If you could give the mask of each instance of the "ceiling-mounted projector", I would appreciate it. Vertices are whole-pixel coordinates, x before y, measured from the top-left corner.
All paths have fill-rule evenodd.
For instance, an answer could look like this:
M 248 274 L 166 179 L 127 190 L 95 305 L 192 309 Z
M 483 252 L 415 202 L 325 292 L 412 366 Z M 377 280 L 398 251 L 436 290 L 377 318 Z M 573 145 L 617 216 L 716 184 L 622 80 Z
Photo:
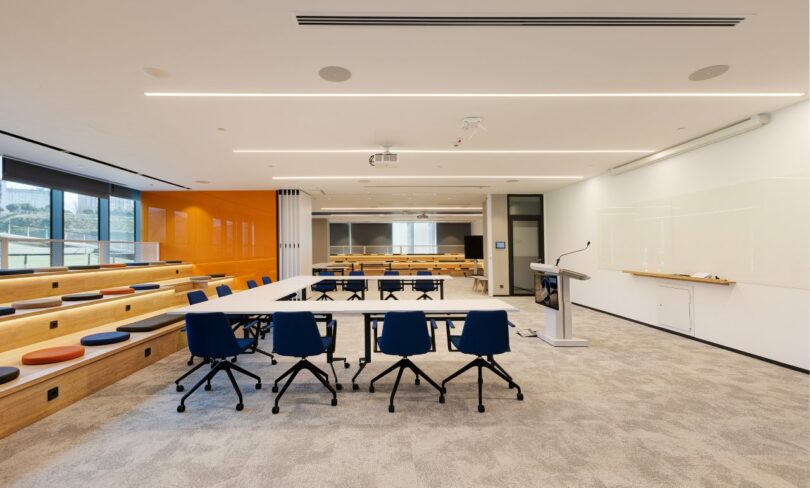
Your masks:
M 390 152 L 390 146 L 385 146 L 385 151 L 381 153 L 376 153 L 370 156 L 368 161 L 371 166 L 377 168 L 394 168 L 398 167 L 398 155 Z
M 425 213 L 423 211 L 423 213 L 416 216 L 416 218 L 421 220 L 423 219 L 427 219 L 430 217 Z

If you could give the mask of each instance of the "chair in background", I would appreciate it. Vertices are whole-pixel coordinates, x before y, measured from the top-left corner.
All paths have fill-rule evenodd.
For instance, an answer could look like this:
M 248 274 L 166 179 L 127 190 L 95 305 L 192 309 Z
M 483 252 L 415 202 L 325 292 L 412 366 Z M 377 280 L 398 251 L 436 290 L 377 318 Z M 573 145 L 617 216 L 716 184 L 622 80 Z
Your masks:
M 378 286 L 382 293 L 380 294 L 387 292 L 388 294 L 382 299 L 386 300 L 390 299 L 399 300 L 393 293 L 398 292 L 403 290 L 402 280 L 380 280 Z M 384 276 L 399 276 L 399 271 L 388 270 L 384 272 Z
M 236 338 L 226 315 L 222 313 L 203 313 L 201 314 L 187 314 L 185 318 L 187 331 L 189 348 L 192 354 L 198 357 L 208 358 L 212 364 L 210 371 L 191 388 L 182 398 L 177 408 L 177 412 L 185 412 L 185 400 L 192 394 L 204 383 L 210 385 L 210 381 L 221 371 L 225 371 L 238 397 L 236 411 L 241 411 L 244 407 L 242 394 L 231 370 L 235 370 L 257 381 L 255 388 L 260 390 L 262 386 L 260 377 L 231 362 L 227 358 L 243 354 L 253 345 L 253 339 L 249 338 L 240 339 Z
M 422 293 L 416 300 L 427 299 L 432 300 L 432 298 L 427 294 L 436 290 L 436 283 L 432 280 L 414 280 L 413 290 L 418 291 Z M 432 276 L 432 271 L 417 271 L 417 276 Z
M 352 295 L 346 300 L 362 300 L 362 296 L 357 293 L 365 292 L 367 284 L 366 280 L 348 280 L 343 287 L 344 291 L 352 292 Z M 364 276 L 364 271 L 350 271 L 349 276 Z
M 446 394 L 446 384 L 471 368 L 476 367 L 478 374 L 478 411 L 484 413 L 485 409 L 483 402 L 483 381 L 482 370 L 486 368 L 508 383 L 509 388 L 517 388 L 517 400 L 524 400 L 520 387 L 495 359 L 494 355 L 510 352 L 508 328 L 514 325 L 509 322 L 505 311 L 470 311 L 466 317 L 463 330 L 461 335 L 452 335 L 450 331 L 454 326 L 451 320 L 446 320 L 448 344 L 448 350 L 464 353 L 478 357 L 442 381 L 442 392 Z
M 248 287 L 248 289 L 252 289 L 258 287 L 258 285 L 256 281 L 251 279 L 249 280 L 247 280 L 246 283 Z
M 335 292 L 337 289 L 337 285 L 335 280 L 325 280 L 320 282 L 313 285 L 312 288 L 313 291 L 319 292 L 322 294 L 316 299 L 317 301 L 324 300 L 332 300 L 334 299 L 326 294 L 329 292 Z M 334 276 L 334 272 L 328 271 L 324 271 L 318 274 L 321 276 Z
M 371 326 L 375 333 L 375 350 L 385 354 L 401 356 L 400 360 L 371 380 L 368 392 L 374 393 L 374 383 L 394 370 L 399 370 L 391 393 L 388 412 L 395 413 L 394 400 L 404 369 L 409 369 L 416 374 L 415 384 L 420 384 L 419 378 L 423 377 L 440 393 L 439 402 L 444 403 L 443 389 L 410 360 L 409 356 L 424 354 L 435 350 L 435 320 L 429 327 L 424 312 L 420 311 L 410 312 L 388 312 L 384 315 L 382 336 L 377 338 L 378 322 L 374 321 Z
M 299 372 L 304 369 L 310 371 L 332 394 L 331 406 L 337 406 L 337 400 L 336 389 L 330 385 L 327 373 L 314 365 L 306 358 L 316 356 L 332 351 L 334 347 L 337 328 L 337 321 L 331 321 L 327 326 L 327 337 L 321 337 L 314 315 L 310 312 L 276 312 L 273 317 L 274 324 L 273 333 L 274 352 L 278 355 L 301 358 L 298 362 L 275 380 L 272 392 L 278 392 L 271 412 L 276 415 L 279 411 L 279 401 Z M 286 377 L 289 377 L 279 392 L 277 383 Z M 332 365 L 333 373 L 336 374 Z
M 272 283 L 273 282 L 271 278 L 267 276 L 262 276 L 261 278 L 262 282 L 264 285 L 268 285 Z
M 232 294 L 232 292 L 231 288 L 227 285 L 223 284 L 216 287 L 216 290 L 217 296 L 221 298 L 221 297 L 228 296 Z

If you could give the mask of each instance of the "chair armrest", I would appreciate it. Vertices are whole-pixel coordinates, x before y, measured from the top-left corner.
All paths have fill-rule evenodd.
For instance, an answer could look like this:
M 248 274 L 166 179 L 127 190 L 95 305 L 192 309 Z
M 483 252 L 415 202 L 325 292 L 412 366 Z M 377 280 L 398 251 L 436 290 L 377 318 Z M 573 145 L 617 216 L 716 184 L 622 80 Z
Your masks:
M 430 319 L 431 326 L 434 330 L 438 328 L 438 325 L 435 319 Z
M 450 333 L 450 329 L 455 327 L 451 319 L 447 319 L 445 320 L 446 330 L 446 335 L 447 345 L 448 351 L 454 351 L 452 347 L 451 339 L 450 338 L 451 334 Z
M 446 324 L 448 329 L 452 328 L 456 328 L 455 327 L 451 319 L 446 319 Z
M 516 326 L 513 322 L 509 321 L 508 322 L 508 326 L 513 328 L 517 327 Z
M 337 321 L 335 320 L 331 320 L 326 324 L 326 328 L 327 334 L 333 334 L 337 327 Z
M 376 331 L 378 326 L 378 320 L 373 320 L 371 326 L 372 329 Z

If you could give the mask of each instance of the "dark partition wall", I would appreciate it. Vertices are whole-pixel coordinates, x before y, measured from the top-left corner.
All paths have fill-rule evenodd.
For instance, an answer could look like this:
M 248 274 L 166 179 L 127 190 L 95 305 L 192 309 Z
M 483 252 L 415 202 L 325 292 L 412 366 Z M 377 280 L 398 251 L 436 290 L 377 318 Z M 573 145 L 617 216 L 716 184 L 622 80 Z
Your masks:
M 330 246 L 349 246 L 349 223 L 329 223 L 329 234 Z
M 392 243 L 392 226 L 388 223 L 353 223 L 351 226 L 351 240 L 352 246 L 390 246 Z
M 437 225 L 437 246 L 456 245 L 464 246 L 464 236 L 471 234 L 471 223 L 447 223 L 439 222 Z

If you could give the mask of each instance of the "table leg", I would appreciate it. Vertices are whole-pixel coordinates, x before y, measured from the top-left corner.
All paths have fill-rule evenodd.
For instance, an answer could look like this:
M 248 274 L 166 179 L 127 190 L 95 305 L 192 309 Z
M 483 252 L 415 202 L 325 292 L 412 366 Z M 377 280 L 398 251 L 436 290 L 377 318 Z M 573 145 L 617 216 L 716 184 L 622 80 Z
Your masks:
M 383 300 L 384 296 L 384 293 L 381 287 L 380 285 L 379 287 L 379 283 L 378 285 L 380 292 L 380 300 Z
M 440 289 L 440 299 L 444 300 L 444 280 L 440 280 L 439 291 Z
M 305 301 L 307 300 L 306 292 L 306 288 L 303 288 L 302 291 L 302 300 Z
M 359 386 L 356 382 L 357 378 L 363 370 L 367 363 L 371 363 L 371 318 L 370 314 L 364 314 L 364 356 L 358 360 L 359 369 L 352 378 L 352 390 L 358 390 Z

